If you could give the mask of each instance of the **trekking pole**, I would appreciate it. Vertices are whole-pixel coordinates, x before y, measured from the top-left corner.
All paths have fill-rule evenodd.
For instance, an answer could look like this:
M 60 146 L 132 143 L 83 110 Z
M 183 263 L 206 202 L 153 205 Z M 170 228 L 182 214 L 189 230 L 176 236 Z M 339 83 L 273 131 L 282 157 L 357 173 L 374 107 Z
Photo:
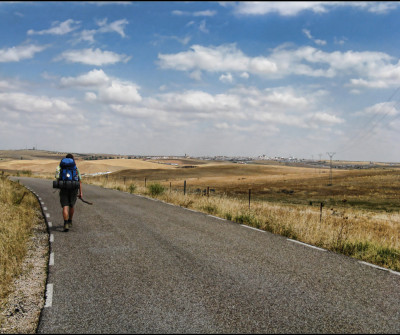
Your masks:
M 91 205 L 93 205 L 93 203 L 86 200 L 81 197 L 79 197 L 80 200 L 85 203 Z

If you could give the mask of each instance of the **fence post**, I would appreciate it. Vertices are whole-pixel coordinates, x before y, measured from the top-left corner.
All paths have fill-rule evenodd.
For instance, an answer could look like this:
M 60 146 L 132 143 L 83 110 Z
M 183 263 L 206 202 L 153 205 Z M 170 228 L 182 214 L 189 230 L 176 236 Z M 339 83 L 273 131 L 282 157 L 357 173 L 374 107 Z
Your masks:
M 171 192 L 172 186 L 172 182 L 170 182 L 170 194 Z
M 147 179 L 145 176 L 145 182 L 144 180 L 145 186 L 146 188 Z
M 209 191 L 210 189 L 208 185 L 207 190 L 207 197 L 209 197 Z
M 249 189 L 249 209 L 250 211 L 251 201 L 251 189 Z
M 186 179 L 184 182 L 184 195 L 186 195 Z
M 322 209 L 324 205 L 323 202 L 321 202 L 320 207 L 320 224 L 322 221 Z

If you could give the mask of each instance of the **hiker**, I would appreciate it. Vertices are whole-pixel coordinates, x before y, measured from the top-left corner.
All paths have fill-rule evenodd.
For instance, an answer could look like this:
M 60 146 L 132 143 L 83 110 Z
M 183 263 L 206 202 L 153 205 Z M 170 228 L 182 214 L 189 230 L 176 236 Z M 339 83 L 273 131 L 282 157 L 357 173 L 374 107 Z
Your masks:
M 68 232 L 70 227 L 72 226 L 72 220 L 74 213 L 74 206 L 78 197 L 82 199 L 82 191 L 81 176 L 79 171 L 76 165 L 74 158 L 72 154 L 67 154 L 66 157 L 61 160 L 60 164 L 57 168 L 55 178 L 60 181 L 66 181 L 79 182 L 79 194 L 78 192 L 78 188 L 61 188 L 59 193 L 60 197 L 60 201 L 62 208 L 62 213 L 64 221 L 64 231 Z

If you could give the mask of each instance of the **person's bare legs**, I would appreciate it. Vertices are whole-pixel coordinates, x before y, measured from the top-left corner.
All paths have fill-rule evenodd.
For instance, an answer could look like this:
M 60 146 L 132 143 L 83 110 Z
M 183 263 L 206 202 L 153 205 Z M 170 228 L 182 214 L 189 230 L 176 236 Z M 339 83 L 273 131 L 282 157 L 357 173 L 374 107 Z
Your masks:
M 63 210 L 64 226 L 64 231 L 68 231 L 69 229 L 69 225 L 72 225 L 72 218 L 74 214 L 74 209 L 73 207 L 65 206 L 64 205 Z
M 74 216 L 74 207 L 65 206 L 64 208 L 63 206 L 63 215 L 64 221 L 72 220 L 73 214 Z

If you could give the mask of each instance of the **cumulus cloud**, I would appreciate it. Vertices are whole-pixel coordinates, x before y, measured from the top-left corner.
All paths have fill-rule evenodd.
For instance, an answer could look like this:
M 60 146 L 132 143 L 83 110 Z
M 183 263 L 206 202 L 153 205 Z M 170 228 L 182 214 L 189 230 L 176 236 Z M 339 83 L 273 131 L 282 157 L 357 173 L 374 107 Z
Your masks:
M 12 92 L 8 93 L 0 93 L 0 108 L 5 109 L 12 111 L 30 113 L 52 113 L 56 111 L 63 112 L 67 112 L 72 110 L 71 106 L 65 101 L 61 99 L 55 98 L 49 98 L 45 96 L 37 96 L 24 93 L 16 92 Z
M 40 52 L 46 49 L 48 47 L 46 46 L 42 46 L 36 45 L 30 44 L 32 45 L 22 45 L 14 47 L 8 48 L 0 49 L 0 62 L 18 62 L 24 59 L 29 59 L 34 57 L 36 53 Z
M 111 81 L 110 85 L 106 87 L 101 87 L 99 90 L 99 97 L 98 95 L 99 100 L 108 104 L 133 104 L 141 101 L 142 99 L 138 91 L 139 87 L 131 83 L 127 82 Z
M 394 86 L 397 87 L 400 80 L 400 61 L 395 64 L 386 61 L 384 62 L 377 62 L 369 64 L 368 69 L 365 74 L 365 78 L 356 78 L 350 79 L 348 86 L 354 87 L 365 88 L 389 88 Z
M 338 117 L 338 116 L 330 114 L 326 112 L 317 112 L 310 117 L 310 118 L 312 121 L 316 121 L 322 123 L 326 125 L 331 125 L 340 124 L 345 122 L 344 119 Z
M 61 87 L 98 87 L 106 85 L 110 82 L 110 78 L 105 74 L 103 70 L 99 70 L 95 69 L 85 74 L 75 77 L 65 77 L 61 78 L 60 83 Z
M 187 51 L 176 54 L 158 54 L 159 61 L 158 63 L 161 68 L 166 69 L 173 69 L 183 71 L 188 71 L 201 70 L 211 72 L 227 72 L 234 71 L 247 72 L 259 74 L 266 74 L 275 73 L 277 70 L 277 66 L 266 58 L 262 57 L 251 58 L 243 54 L 243 52 L 236 48 L 236 44 L 230 44 L 217 47 L 205 47 L 198 45 L 194 45 Z
M 224 83 L 228 83 L 229 84 L 233 82 L 233 77 L 231 73 L 226 73 L 228 74 L 224 74 L 220 76 L 219 80 Z
M 196 73 L 196 78 L 201 78 L 201 70 L 213 73 L 221 73 L 220 79 L 225 79 L 226 73 L 252 74 L 263 77 L 274 78 L 281 78 L 291 75 L 332 78 L 338 76 L 350 76 L 359 75 L 364 77 L 357 79 L 353 78 L 350 83 L 354 86 L 383 86 L 382 81 L 389 85 L 397 82 L 400 78 L 400 64 L 391 64 L 394 58 L 382 52 L 360 52 L 350 51 L 342 52 L 338 51 L 328 52 L 309 46 L 293 48 L 288 45 L 283 45 L 273 49 L 269 55 L 252 57 L 246 55 L 233 44 L 207 47 L 195 45 L 188 50 L 175 54 L 158 54 L 158 65 L 163 69 L 171 69 Z
M 308 10 L 317 13 L 323 13 L 327 11 L 330 5 L 329 3 L 319 2 L 275 2 L 242 2 L 238 3 L 235 7 L 235 13 L 243 15 L 264 15 L 272 13 L 276 13 L 283 16 L 294 16 L 304 11 Z
M 122 54 L 121 55 L 110 51 L 103 51 L 98 48 L 97 49 L 87 48 L 88 49 L 76 50 L 68 50 L 64 52 L 59 56 L 55 60 L 59 61 L 64 60 L 68 62 L 77 63 L 83 63 L 83 64 L 99 66 L 103 65 L 114 64 L 120 62 L 127 63 L 132 57 Z
M 355 113 L 355 115 L 381 115 L 382 117 L 389 116 L 396 116 L 400 115 L 400 111 L 397 109 L 398 105 L 398 102 L 393 101 L 389 102 L 379 103 L 372 106 L 366 108 L 362 111 Z
M 70 19 L 69 19 L 65 21 L 60 23 L 61 22 L 56 21 L 52 23 L 52 27 L 48 29 L 37 31 L 32 30 L 28 30 L 27 34 L 30 35 L 43 35 L 47 34 L 54 35 L 64 35 L 69 33 L 79 28 L 79 23 L 81 22 Z
M 60 87 L 73 87 L 87 89 L 97 89 L 97 94 L 88 91 L 85 95 L 87 101 L 95 102 L 96 101 L 108 104 L 131 104 L 139 102 L 143 99 L 142 98 L 139 93 L 139 86 L 129 81 L 123 81 L 109 76 L 102 70 L 96 69 L 76 77 L 64 77 L 60 79 Z

